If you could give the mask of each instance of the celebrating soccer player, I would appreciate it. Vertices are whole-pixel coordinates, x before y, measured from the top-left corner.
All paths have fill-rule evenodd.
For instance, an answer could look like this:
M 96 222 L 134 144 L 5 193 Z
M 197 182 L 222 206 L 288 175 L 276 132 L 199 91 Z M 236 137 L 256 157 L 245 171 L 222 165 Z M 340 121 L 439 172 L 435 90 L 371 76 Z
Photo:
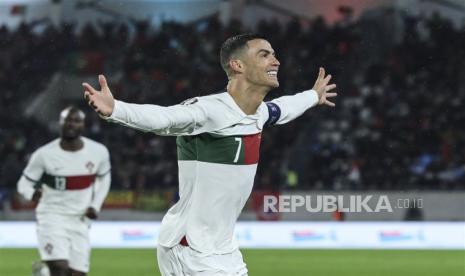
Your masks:
M 324 69 L 320 68 L 318 77 L 312 89 L 290 96 L 284 96 L 268 102 L 263 102 L 264 98 L 271 89 L 279 86 L 277 75 L 280 64 L 270 43 L 262 37 L 254 34 L 246 34 L 229 38 L 222 46 L 220 56 L 221 64 L 229 79 L 226 92 L 190 99 L 181 104 L 167 107 L 152 105 L 144 105 L 132 104 L 114 100 L 104 76 L 99 76 L 101 91 L 97 90 L 87 83 L 83 84 L 85 90 L 84 94 L 89 104 L 106 120 L 144 131 L 153 132 L 157 134 L 177 136 L 179 176 L 179 200 L 167 213 L 162 222 L 158 242 L 158 263 L 162 275 L 247 275 L 247 269 L 234 236 L 235 223 L 251 192 L 259 158 L 259 150 L 262 130 L 273 125 L 287 123 L 298 117 L 308 109 L 318 104 L 335 106 L 328 98 L 336 96 L 331 90 L 335 88 L 335 84 L 329 84 L 332 75 L 326 75 Z

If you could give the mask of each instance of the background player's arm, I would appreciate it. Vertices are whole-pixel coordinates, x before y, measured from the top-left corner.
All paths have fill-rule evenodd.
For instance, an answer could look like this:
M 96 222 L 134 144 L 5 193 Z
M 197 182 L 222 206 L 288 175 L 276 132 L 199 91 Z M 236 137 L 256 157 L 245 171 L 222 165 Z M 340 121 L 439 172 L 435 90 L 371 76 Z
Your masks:
M 95 185 L 94 196 L 92 200 L 91 204 L 87 209 L 84 215 L 91 219 L 97 219 L 98 215 L 100 211 L 104 201 L 108 193 L 110 188 L 111 178 L 111 174 L 109 171 L 107 174 L 100 176 L 97 177 L 94 184 Z
M 334 84 L 328 84 L 331 79 L 331 75 L 325 76 L 325 71 L 322 67 L 320 69 L 318 77 L 312 89 L 290 96 L 285 96 L 278 98 L 266 103 L 267 104 L 269 117 L 267 123 L 268 125 L 279 124 L 284 124 L 295 119 L 304 113 L 308 109 L 318 104 L 331 106 L 332 107 L 336 105 L 327 99 L 328 98 L 337 96 L 337 93 L 327 93 L 337 86 Z
M 38 189 L 35 187 L 39 181 L 44 171 L 44 167 L 40 151 L 35 151 L 32 155 L 26 167 L 23 172 L 23 174 L 19 180 L 17 184 L 17 190 L 25 199 L 29 200 L 38 201 L 41 195 L 41 188 Z
M 97 172 L 97 176 L 94 185 L 94 193 L 90 207 L 94 209 L 98 213 L 101 209 L 103 203 L 110 189 L 111 177 L 111 170 L 110 159 L 109 154 L 107 149 L 105 147 L 104 157 L 101 159 L 103 160 L 99 167 Z
M 131 104 L 115 100 L 112 95 L 104 77 L 101 74 L 98 79 L 101 86 L 101 91 L 96 90 L 90 85 L 84 82 L 83 85 L 85 90 L 84 94 L 90 106 L 105 119 L 109 121 L 118 123 L 138 130 L 154 132 L 161 135 L 174 135 L 191 134 L 194 130 L 199 129 L 206 125 L 208 118 L 205 108 L 199 103 L 194 103 L 187 105 L 176 105 L 167 107 L 152 105 Z

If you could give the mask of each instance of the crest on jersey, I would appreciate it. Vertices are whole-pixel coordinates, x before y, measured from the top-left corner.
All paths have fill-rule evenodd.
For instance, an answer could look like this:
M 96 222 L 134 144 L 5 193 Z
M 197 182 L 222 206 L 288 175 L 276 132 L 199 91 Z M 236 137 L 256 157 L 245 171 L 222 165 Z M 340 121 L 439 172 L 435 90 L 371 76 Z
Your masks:
M 89 162 L 87 162 L 85 166 L 86 166 L 86 167 L 89 171 L 89 173 L 92 173 L 93 169 L 95 166 L 90 160 Z
M 198 102 L 198 98 L 191 98 L 186 100 L 182 102 L 181 101 L 181 105 L 190 105 L 195 103 Z
M 53 249 L 53 245 L 49 243 L 47 243 L 44 248 L 46 252 L 50 255 L 52 254 Z

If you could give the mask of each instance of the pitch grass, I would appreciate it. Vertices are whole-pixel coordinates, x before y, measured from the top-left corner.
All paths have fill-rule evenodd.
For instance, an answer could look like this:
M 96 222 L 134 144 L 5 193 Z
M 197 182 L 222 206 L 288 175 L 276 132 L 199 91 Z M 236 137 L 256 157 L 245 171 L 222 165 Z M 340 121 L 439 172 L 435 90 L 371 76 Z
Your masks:
M 340 276 L 430 276 L 465 276 L 465 251 L 435 251 L 413 250 L 242 250 L 244 258 L 246 262 L 251 276 Z M 89 276 L 149 276 L 160 275 L 156 263 L 156 250 L 140 249 L 93 249 Z M 35 249 L 0 249 L 0 276 L 16 276 L 31 275 L 31 263 L 39 257 Z

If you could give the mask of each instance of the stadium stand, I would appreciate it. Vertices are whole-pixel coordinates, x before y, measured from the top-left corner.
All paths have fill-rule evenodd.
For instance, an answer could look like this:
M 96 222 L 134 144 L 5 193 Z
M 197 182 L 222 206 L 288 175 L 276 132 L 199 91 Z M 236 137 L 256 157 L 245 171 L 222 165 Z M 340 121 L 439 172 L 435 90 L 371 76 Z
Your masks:
M 270 99 L 312 87 L 318 66 L 323 65 L 334 77 L 340 93 L 336 109 L 307 113 L 295 123 L 266 130 L 261 147 L 261 159 L 255 189 L 358 190 L 465 190 L 465 137 L 462 127 L 464 120 L 465 80 L 465 29 L 457 29 L 447 20 L 437 15 L 427 20 L 404 15 L 404 33 L 397 42 L 372 19 L 349 23 L 341 22 L 329 27 L 322 18 L 317 18 L 306 28 L 296 19 L 282 26 L 275 21 L 261 22 L 257 31 L 268 37 L 276 51 L 281 63 L 279 75 L 281 87 L 270 94 Z M 189 25 L 167 22 L 158 30 L 151 30 L 147 22 L 139 21 L 131 26 L 105 22 L 97 26 L 88 25 L 78 33 L 72 25 L 62 25 L 59 29 L 49 25 L 38 33 L 34 24 L 23 24 L 15 30 L 0 27 L 0 104 L 0 190 L 12 192 L 30 153 L 37 147 L 55 136 L 50 127 L 37 122 L 34 117 L 26 117 L 22 111 L 30 98 L 43 89 L 55 72 L 65 72 L 84 76 L 95 75 L 102 72 L 116 77 L 111 86 L 116 98 L 132 102 L 166 105 L 176 104 L 188 98 L 223 91 L 227 79 L 218 62 L 219 48 L 224 38 L 247 31 L 238 21 L 225 26 L 213 17 Z M 89 110 L 87 136 L 101 141 L 108 146 L 112 154 L 113 172 L 113 189 L 140 191 L 174 188 L 177 182 L 175 141 L 171 138 L 137 134 L 132 130 L 104 123 Z

